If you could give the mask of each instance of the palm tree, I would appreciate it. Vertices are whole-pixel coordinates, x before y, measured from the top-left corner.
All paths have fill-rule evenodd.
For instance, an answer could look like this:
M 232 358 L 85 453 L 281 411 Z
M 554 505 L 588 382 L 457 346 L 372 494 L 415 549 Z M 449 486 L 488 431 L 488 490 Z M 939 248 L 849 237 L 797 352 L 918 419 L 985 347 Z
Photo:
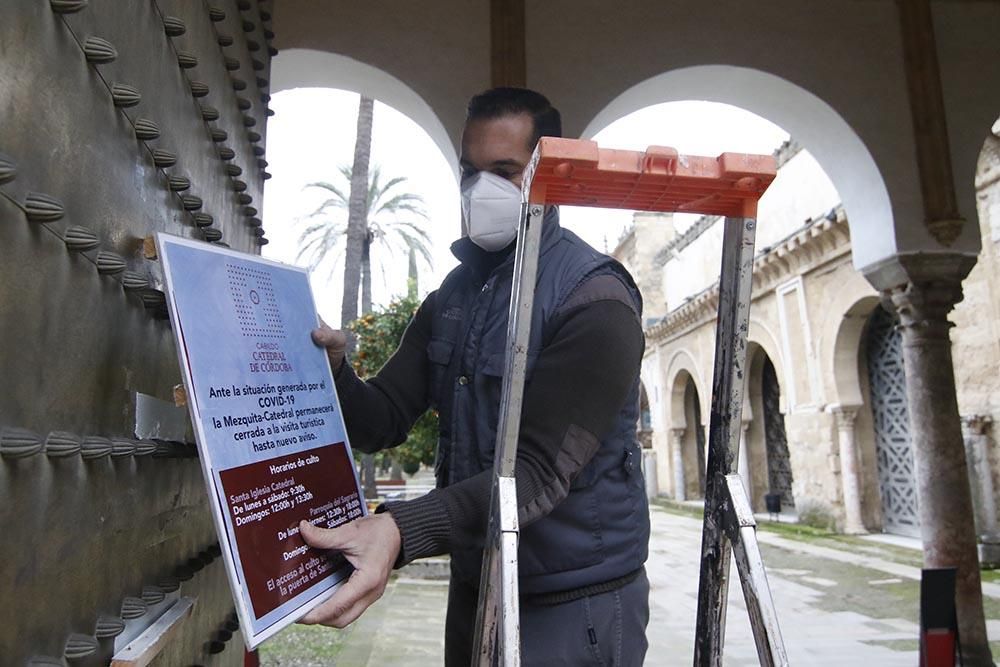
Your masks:
M 296 259 L 300 261 L 308 255 L 310 268 L 315 269 L 336 246 L 342 236 L 345 240 L 344 289 L 341 312 L 341 326 L 345 328 L 358 317 L 358 293 L 360 284 L 362 315 L 372 312 L 371 281 L 371 249 L 374 244 L 381 243 L 392 253 L 395 241 L 401 240 L 411 252 L 419 252 L 430 266 L 429 237 L 413 219 L 427 219 L 422 199 L 416 195 L 398 191 L 398 187 L 406 181 L 405 177 L 395 177 L 382 185 L 379 167 L 369 170 L 374 105 L 372 99 L 362 95 L 360 99 L 354 159 L 351 167 L 341 167 L 340 172 L 349 184 L 348 194 L 331 183 L 319 182 L 306 186 L 323 188 L 332 194 L 310 217 L 320 218 L 305 229 L 300 238 L 301 247 Z M 373 455 L 363 455 L 362 460 L 362 479 L 366 498 L 377 498 Z M 346 209 L 348 213 L 346 225 L 336 216 L 330 216 L 330 209 Z M 352 352 L 355 346 L 354 335 L 348 331 L 347 352 Z M 409 221 L 398 220 L 399 215 L 412 217 Z
M 364 241 L 367 236 L 368 202 L 368 178 L 373 124 L 374 100 L 361 94 L 360 99 L 354 157 L 351 171 L 349 196 L 347 200 L 348 216 L 346 235 L 344 286 L 341 314 L 341 322 L 344 327 L 357 318 L 358 292 Z M 347 350 L 353 352 L 354 344 L 353 337 L 349 336 Z
M 401 190 L 407 181 L 406 177 L 395 177 L 384 182 L 380 167 L 376 166 L 371 169 L 365 205 L 367 213 L 358 268 L 361 288 L 361 313 L 366 314 L 372 311 L 372 248 L 380 244 L 392 256 L 400 247 L 414 256 L 410 279 L 415 268 L 415 257 L 418 253 L 429 267 L 432 261 L 429 249 L 430 238 L 427 233 L 416 221 L 427 219 L 421 196 Z M 300 236 L 300 247 L 297 260 L 308 259 L 309 266 L 313 269 L 320 265 L 339 243 L 349 228 L 335 212 L 339 209 L 349 209 L 349 197 L 341 187 L 329 182 L 315 182 L 305 186 L 323 189 L 331 194 L 309 217 L 317 220 L 307 226 Z M 345 182 L 352 182 L 353 170 L 346 165 L 340 167 L 339 172 Z

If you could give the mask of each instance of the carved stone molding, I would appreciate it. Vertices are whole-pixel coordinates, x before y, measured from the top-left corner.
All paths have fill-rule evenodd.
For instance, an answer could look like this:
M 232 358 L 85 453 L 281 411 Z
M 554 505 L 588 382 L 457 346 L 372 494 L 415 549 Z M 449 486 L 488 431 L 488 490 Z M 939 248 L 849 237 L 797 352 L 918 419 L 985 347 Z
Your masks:
M 846 215 L 840 206 L 825 215 L 814 219 L 782 241 L 772 246 L 762 248 L 754 260 L 752 295 L 755 300 L 767 294 L 776 286 L 794 275 L 805 273 L 814 267 L 850 252 L 850 239 Z M 661 320 L 646 330 L 647 339 L 653 341 L 673 338 L 716 318 L 718 303 L 718 283 L 691 297 Z
M 832 410 L 837 428 L 843 430 L 853 429 L 857 417 L 858 409 L 857 407 L 838 406 Z

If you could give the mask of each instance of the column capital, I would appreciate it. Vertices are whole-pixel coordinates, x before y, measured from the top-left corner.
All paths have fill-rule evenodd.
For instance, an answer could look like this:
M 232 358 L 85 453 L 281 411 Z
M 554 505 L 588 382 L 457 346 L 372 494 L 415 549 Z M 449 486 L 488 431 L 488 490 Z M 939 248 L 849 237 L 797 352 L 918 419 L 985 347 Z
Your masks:
M 936 280 L 924 283 L 909 283 L 885 291 L 884 300 L 898 316 L 901 328 L 914 330 L 917 335 L 940 337 L 947 337 L 948 331 L 953 325 L 946 317 L 963 296 L 961 284 L 957 282 Z
M 961 415 L 962 427 L 966 435 L 985 435 L 987 430 L 992 423 L 992 417 L 988 415 L 976 414 Z
M 923 285 L 933 283 L 942 283 L 958 285 L 965 279 L 977 261 L 977 256 L 957 253 L 936 253 L 932 254 L 918 254 L 896 255 L 862 268 L 865 277 L 879 292 L 888 292 L 911 284 Z
M 687 431 L 687 427 L 677 427 L 669 429 L 671 434 L 674 439 L 679 440 L 683 439 Z
M 858 412 L 858 406 L 847 406 L 839 405 L 834 407 L 830 410 L 834 416 L 836 425 L 838 429 L 853 429 Z

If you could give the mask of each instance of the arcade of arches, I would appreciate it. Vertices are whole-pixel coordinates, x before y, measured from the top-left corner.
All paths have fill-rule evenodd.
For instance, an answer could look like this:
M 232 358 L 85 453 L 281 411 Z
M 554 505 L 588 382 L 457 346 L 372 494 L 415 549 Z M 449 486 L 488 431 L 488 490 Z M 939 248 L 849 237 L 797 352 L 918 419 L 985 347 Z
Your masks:
M 842 201 L 825 215 L 809 212 L 807 227 L 787 239 L 778 238 L 759 260 L 751 339 L 758 347 L 759 411 L 749 404 L 745 469 L 756 496 L 772 483 L 766 467 L 767 434 L 784 430 L 788 464 L 780 501 L 788 512 L 813 502 L 832 508 L 844 530 L 911 530 L 901 505 L 911 491 L 897 483 L 891 457 L 884 478 L 893 481 L 890 509 L 883 503 L 877 460 L 887 446 L 904 459 L 898 362 L 892 362 L 893 341 L 872 336 L 889 328 L 872 318 L 881 297 L 900 318 L 906 399 L 914 458 L 925 566 L 957 568 L 958 613 L 964 664 L 992 664 L 983 615 L 975 536 L 990 519 L 975 527 L 961 429 L 972 453 L 989 451 L 987 417 L 997 414 L 995 379 L 988 370 L 997 364 L 996 242 L 975 209 L 994 190 L 971 187 L 978 157 L 1000 105 L 1000 40 L 996 40 L 1000 3 L 941 0 L 894 0 L 748 3 L 735 0 L 642 0 L 626 5 L 578 0 L 394 3 L 340 3 L 335 11 L 310 0 L 285 0 L 275 5 L 276 68 L 301 73 L 291 84 L 276 71 L 271 92 L 294 85 L 338 85 L 322 77 L 333 54 L 384 72 L 376 82 L 400 97 L 394 102 L 370 88 L 370 76 L 353 89 L 383 100 L 412 117 L 429 116 L 422 124 L 444 149 L 457 145 L 469 96 L 492 85 L 525 85 L 545 92 L 562 111 L 566 136 L 591 136 L 603 125 L 649 104 L 685 99 L 724 102 L 745 108 L 784 127 L 822 163 Z M 707 284 L 651 329 L 644 373 L 660 488 L 672 493 L 672 423 L 696 390 L 702 420 L 708 412 L 713 296 Z M 989 508 L 991 474 L 978 474 L 972 489 L 977 508 Z M 683 465 L 685 493 L 699 490 L 696 443 L 693 470 Z M 700 440 L 685 416 L 682 452 Z M 314 67 L 297 71 L 296 62 L 311 52 L 324 56 Z M 991 461 L 975 453 L 972 467 L 984 472 Z M 695 390 L 675 381 L 683 369 Z M 872 391 L 886 400 L 873 412 Z M 958 326 L 949 340 L 948 313 Z
M 820 204 L 834 204 L 828 212 L 801 224 L 788 207 L 762 205 L 759 228 L 764 236 L 756 261 L 739 469 L 755 510 L 766 511 L 767 496 L 773 494 L 783 513 L 793 515 L 807 508 L 833 517 L 837 529 L 851 533 L 884 532 L 919 537 L 920 519 L 901 337 L 895 316 L 881 304 L 878 294 L 851 265 L 851 243 L 844 209 L 820 195 Z M 683 500 L 702 498 L 717 304 L 715 285 L 668 297 L 670 279 L 690 279 L 689 259 L 707 266 L 706 272 L 717 271 L 719 221 L 704 218 L 676 235 L 669 217 L 640 215 L 615 252 L 633 270 L 646 297 L 648 326 L 643 381 L 649 404 L 649 426 L 645 435 L 655 455 L 657 493 Z M 978 533 L 991 559 L 1000 540 L 996 515 L 1000 461 L 993 445 L 992 423 L 1000 414 L 1000 341 L 996 334 L 1000 321 L 1000 137 L 988 139 L 981 158 L 977 188 L 983 248 L 979 263 L 964 283 L 965 299 L 952 311 L 955 372 Z M 782 177 L 817 168 L 809 155 L 788 144 L 777 152 L 780 166 L 775 195 L 780 201 L 800 179 Z M 766 228 L 777 228 L 778 241 L 768 241 Z

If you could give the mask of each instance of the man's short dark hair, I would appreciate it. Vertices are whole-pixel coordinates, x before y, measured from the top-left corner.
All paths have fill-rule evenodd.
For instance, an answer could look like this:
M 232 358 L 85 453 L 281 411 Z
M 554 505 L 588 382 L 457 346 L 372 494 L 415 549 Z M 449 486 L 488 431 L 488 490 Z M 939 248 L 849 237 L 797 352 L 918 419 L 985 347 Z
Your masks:
M 486 120 L 524 113 L 528 114 L 532 117 L 534 130 L 529 149 L 533 149 L 539 138 L 543 136 L 562 137 L 561 117 L 559 111 L 553 107 L 547 98 L 541 94 L 530 89 L 511 87 L 497 87 L 474 96 L 468 104 L 466 122 L 474 120 Z

